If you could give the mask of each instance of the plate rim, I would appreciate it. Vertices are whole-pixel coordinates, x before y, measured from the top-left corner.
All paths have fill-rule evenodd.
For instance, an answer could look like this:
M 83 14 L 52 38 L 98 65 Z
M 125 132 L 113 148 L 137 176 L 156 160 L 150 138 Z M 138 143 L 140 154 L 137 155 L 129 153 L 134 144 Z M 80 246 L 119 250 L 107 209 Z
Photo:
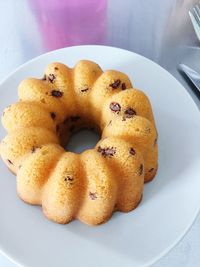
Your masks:
M 188 91 L 186 90 L 179 80 L 176 79 L 172 74 L 157 63 L 150 59 L 138 53 L 125 49 L 112 46 L 102 45 L 79 45 L 77 46 L 71 46 L 62 48 L 44 53 L 27 61 L 20 65 L 8 74 L 2 79 L 0 81 L 0 90 L 4 83 L 14 75 L 22 69 L 24 68 L 31 63 L 49 55 L 55 53 L 64 51 L 70 49 L 79 49 L 88 47 L 89 48 L 97 48 L 101 49 L 102 47 L 107 49 L 108 48 L 114 50 L 120 50 L 123 52 L 130 53 L 136 56 L 141 58 L 143 60 L 150 61 L 148 62 L 163 70 L 166 74 L 183 88 L 186 94 L 190 99 L 191 103 L 193 103 L 193 108 L 195 107 L 196 111 L 199 111 L 197 106 L 195 102 L 192 98 Z M 200 213 L 200 204 L 199 206 L 190 221 L 190 222 L 183 232 L 174 241 L 173 243 L 151 260 L 144 264 L 140 266 L 142 267 L 146 267 L 150 266 L 154 264 L 160 260 L 170 252 L 174 247 L 180 243 L 180 242 L 190 230 L 197 218 Z M 2 248 L 1 241 L 0 244 L 0 253 L 6 258 L 17 266 L 25 266 L 12 256 L 6 249 Z

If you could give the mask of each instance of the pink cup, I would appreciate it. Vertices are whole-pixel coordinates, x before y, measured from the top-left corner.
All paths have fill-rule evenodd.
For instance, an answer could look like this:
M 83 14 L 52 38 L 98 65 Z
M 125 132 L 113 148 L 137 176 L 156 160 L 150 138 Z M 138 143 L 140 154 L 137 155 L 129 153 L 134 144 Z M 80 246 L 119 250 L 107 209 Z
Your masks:
M 37 20 L 40 32 L 41 32 L 43 43 L 44 41 L 45 50 L 52 50 L 68 46 L 78 45 L 85 44 L 104 44 L 106 40 L 106 28 L 107 6 L 107 0 L 37 0 L 32 0 L 31 3 L 32 8 Z

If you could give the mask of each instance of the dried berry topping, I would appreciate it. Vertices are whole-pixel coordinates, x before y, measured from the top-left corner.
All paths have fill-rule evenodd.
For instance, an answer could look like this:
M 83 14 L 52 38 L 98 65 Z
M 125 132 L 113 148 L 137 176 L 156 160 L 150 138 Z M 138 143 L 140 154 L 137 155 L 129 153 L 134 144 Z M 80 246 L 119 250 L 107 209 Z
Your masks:
M 114 156 L 114 155 L 116 152 L 116 148 L 112 147 L 103 148 L 99 146 L 97 150 L 102 156 L 106 158 L 106 157 L 110 157 Z
M 126 85 L 127 84 L 123 83 L 121 85 L 122 90 L 125 90 L 126 89 Z
M 36 147 L 34 145 L 31 150 L 31 153 L 35 153 L 36 149 Z
M 71 175 L 68 175 L 64 177 L 64 181 L 65 181 L 71 184 L 73 183 L 74 179 Z
M 143 164 L 141 164 L 139 168 L 139 175 L 142 175 L 143 171 Z
M 130 148 L 129 152 L 131 155 L 135 155 L 136 153 L 134 149 L 132 148 Z
M 33 146 L 31 150 L 31 153 L 35 153 L 35 152 L 37 148 L 38 147 Z
M 59 98 L 60 96 L 61 98 L 63 94 L 64 93 L 58 90 L 52 90 L 51 92 L 51 96 Z
M 44 81 L 46 80 L 46 75 L 45 75 L 40 79 Z
M 65 179 L 66 182 L 66 180 L 69 181 L 73 181 L 73 177 L 69 176 L 68 175 Z
M 150 171 L 148 172 L 153 172 L 154 170 L 154 168 L 152 168 L 148 170 Z
M 49 74 L 48 77 L 48 79 L 52 84 L 56 78 L 57 77 L 53 74 Z
M 13 165 L 13 162 L 9 159 L 7 159 L 8 163 L 12 165 Z
M 81 89 L 81 92 L 86 92 L 90 89 L 88 88 L 85 88 Z
M 121 82 L 118 78 L 117 80 L 114 80 L 116 81 L 108 86 L 112 87 L 114 89 L 116 89 L 120 86 Z
M 56 125 L 56 132 L 58 133 L 60 128 L 59 125 Z
M 58 67 L 54 67 L 55 70 L 58 70 Z
M 70 119 L 71 122 L 75 122 L 79 120 L 81 117 L 79 116 L 71 116 Z
M 124 113 L 126 118 L 130 118 L 134 116 L 135 114 L 136 116 L 136 114 L 135 110 L 131 108 L 127 108 Z
M 54 112 L 50 112 L 50 115 L 53 120 L 56 118 L 56 114 Z
M 120 112 L 121 108 L 120 104 L 116 102 L 111 102 L 109 108 L 110 106 L 110 108 L 112 111 L 117 113 L 118 114 Z
M 91 200 L 95 200 L 97 198 L 97 194 L 95 193 L 89 192 L 89 196 Z

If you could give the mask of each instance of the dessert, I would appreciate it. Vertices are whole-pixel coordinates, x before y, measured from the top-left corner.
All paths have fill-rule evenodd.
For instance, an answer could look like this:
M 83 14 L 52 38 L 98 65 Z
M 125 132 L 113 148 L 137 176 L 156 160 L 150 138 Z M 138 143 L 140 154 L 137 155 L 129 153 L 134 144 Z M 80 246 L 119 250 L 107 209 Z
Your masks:
M 2 118 L 2 124 L 9 134 L 1 141 L 0 153 L 3 160 L 8 167 L 17 177 L 17 191 L 20 198 L 30 204 L 41 205 L 46 216 L 53 221 L 60 223 L 67 223 L 76 218 L 90 225 L 96 225 L 107 221 L 115 210 L 127 212 L 135 209 L 141 200 L 144 182 L 152 180 L 156 173 L 157 169 L 158 148 L 157 143 L 157 132 L 150 102 L 143 92 L 133 87 L 127 75 L 118 71 L 111 70 L 103 72 L 101 68 L 95 63 L 87 60 L 81 60 L 72 69 L 60 63 L 53 63 L 47 66 L 43 79 L 28 78 L 19 84 L 19 101 L 5 109 Z M 102 139 L 97 143 L 96 147 L 78 154 L 67 151 L 64 148 L 71 134 L 84 127 L 93 128 L 101 133 Z

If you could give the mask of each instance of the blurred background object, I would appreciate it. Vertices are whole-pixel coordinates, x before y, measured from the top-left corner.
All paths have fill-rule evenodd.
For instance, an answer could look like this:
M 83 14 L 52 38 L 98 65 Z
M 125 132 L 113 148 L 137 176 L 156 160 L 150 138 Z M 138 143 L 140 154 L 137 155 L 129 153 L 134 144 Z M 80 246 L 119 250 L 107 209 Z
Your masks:
M 192 7 L 192 9 L 190 9 L 189 14 L 191 21 L 193 25 L 193 27 L 197 36 L 197 37 L 199 40 L 200 42 L 200 3 L 197 4 Z
M 107 0 L 36 0 L 29 0 L 36 21 L 38 30 L 42 38 L 44 49 L 49 51 L 69 46 L 87 44 L 104 44 L 106 41 L 106 34 L 107 4 Z
M 145 56 L 165 66 L 167 58 L 165 56 L 167 51 L 171 50 L 171 46 L 184 45 L 197 45 L 197 38 L 192 28 L 192 24 L 189 20 L 188 11 L 196 1 L 192 0 L 117 0 L 20 0 L 3 0 L 0 4 L 0 35 L 1 45 L 0 64 L 5 67 L 0 69 L 0 79 L 19 65 L 34 57 L 51 50 L 73 45 L 92 44 L 101 44 L 119 47 L 130 50 Z

